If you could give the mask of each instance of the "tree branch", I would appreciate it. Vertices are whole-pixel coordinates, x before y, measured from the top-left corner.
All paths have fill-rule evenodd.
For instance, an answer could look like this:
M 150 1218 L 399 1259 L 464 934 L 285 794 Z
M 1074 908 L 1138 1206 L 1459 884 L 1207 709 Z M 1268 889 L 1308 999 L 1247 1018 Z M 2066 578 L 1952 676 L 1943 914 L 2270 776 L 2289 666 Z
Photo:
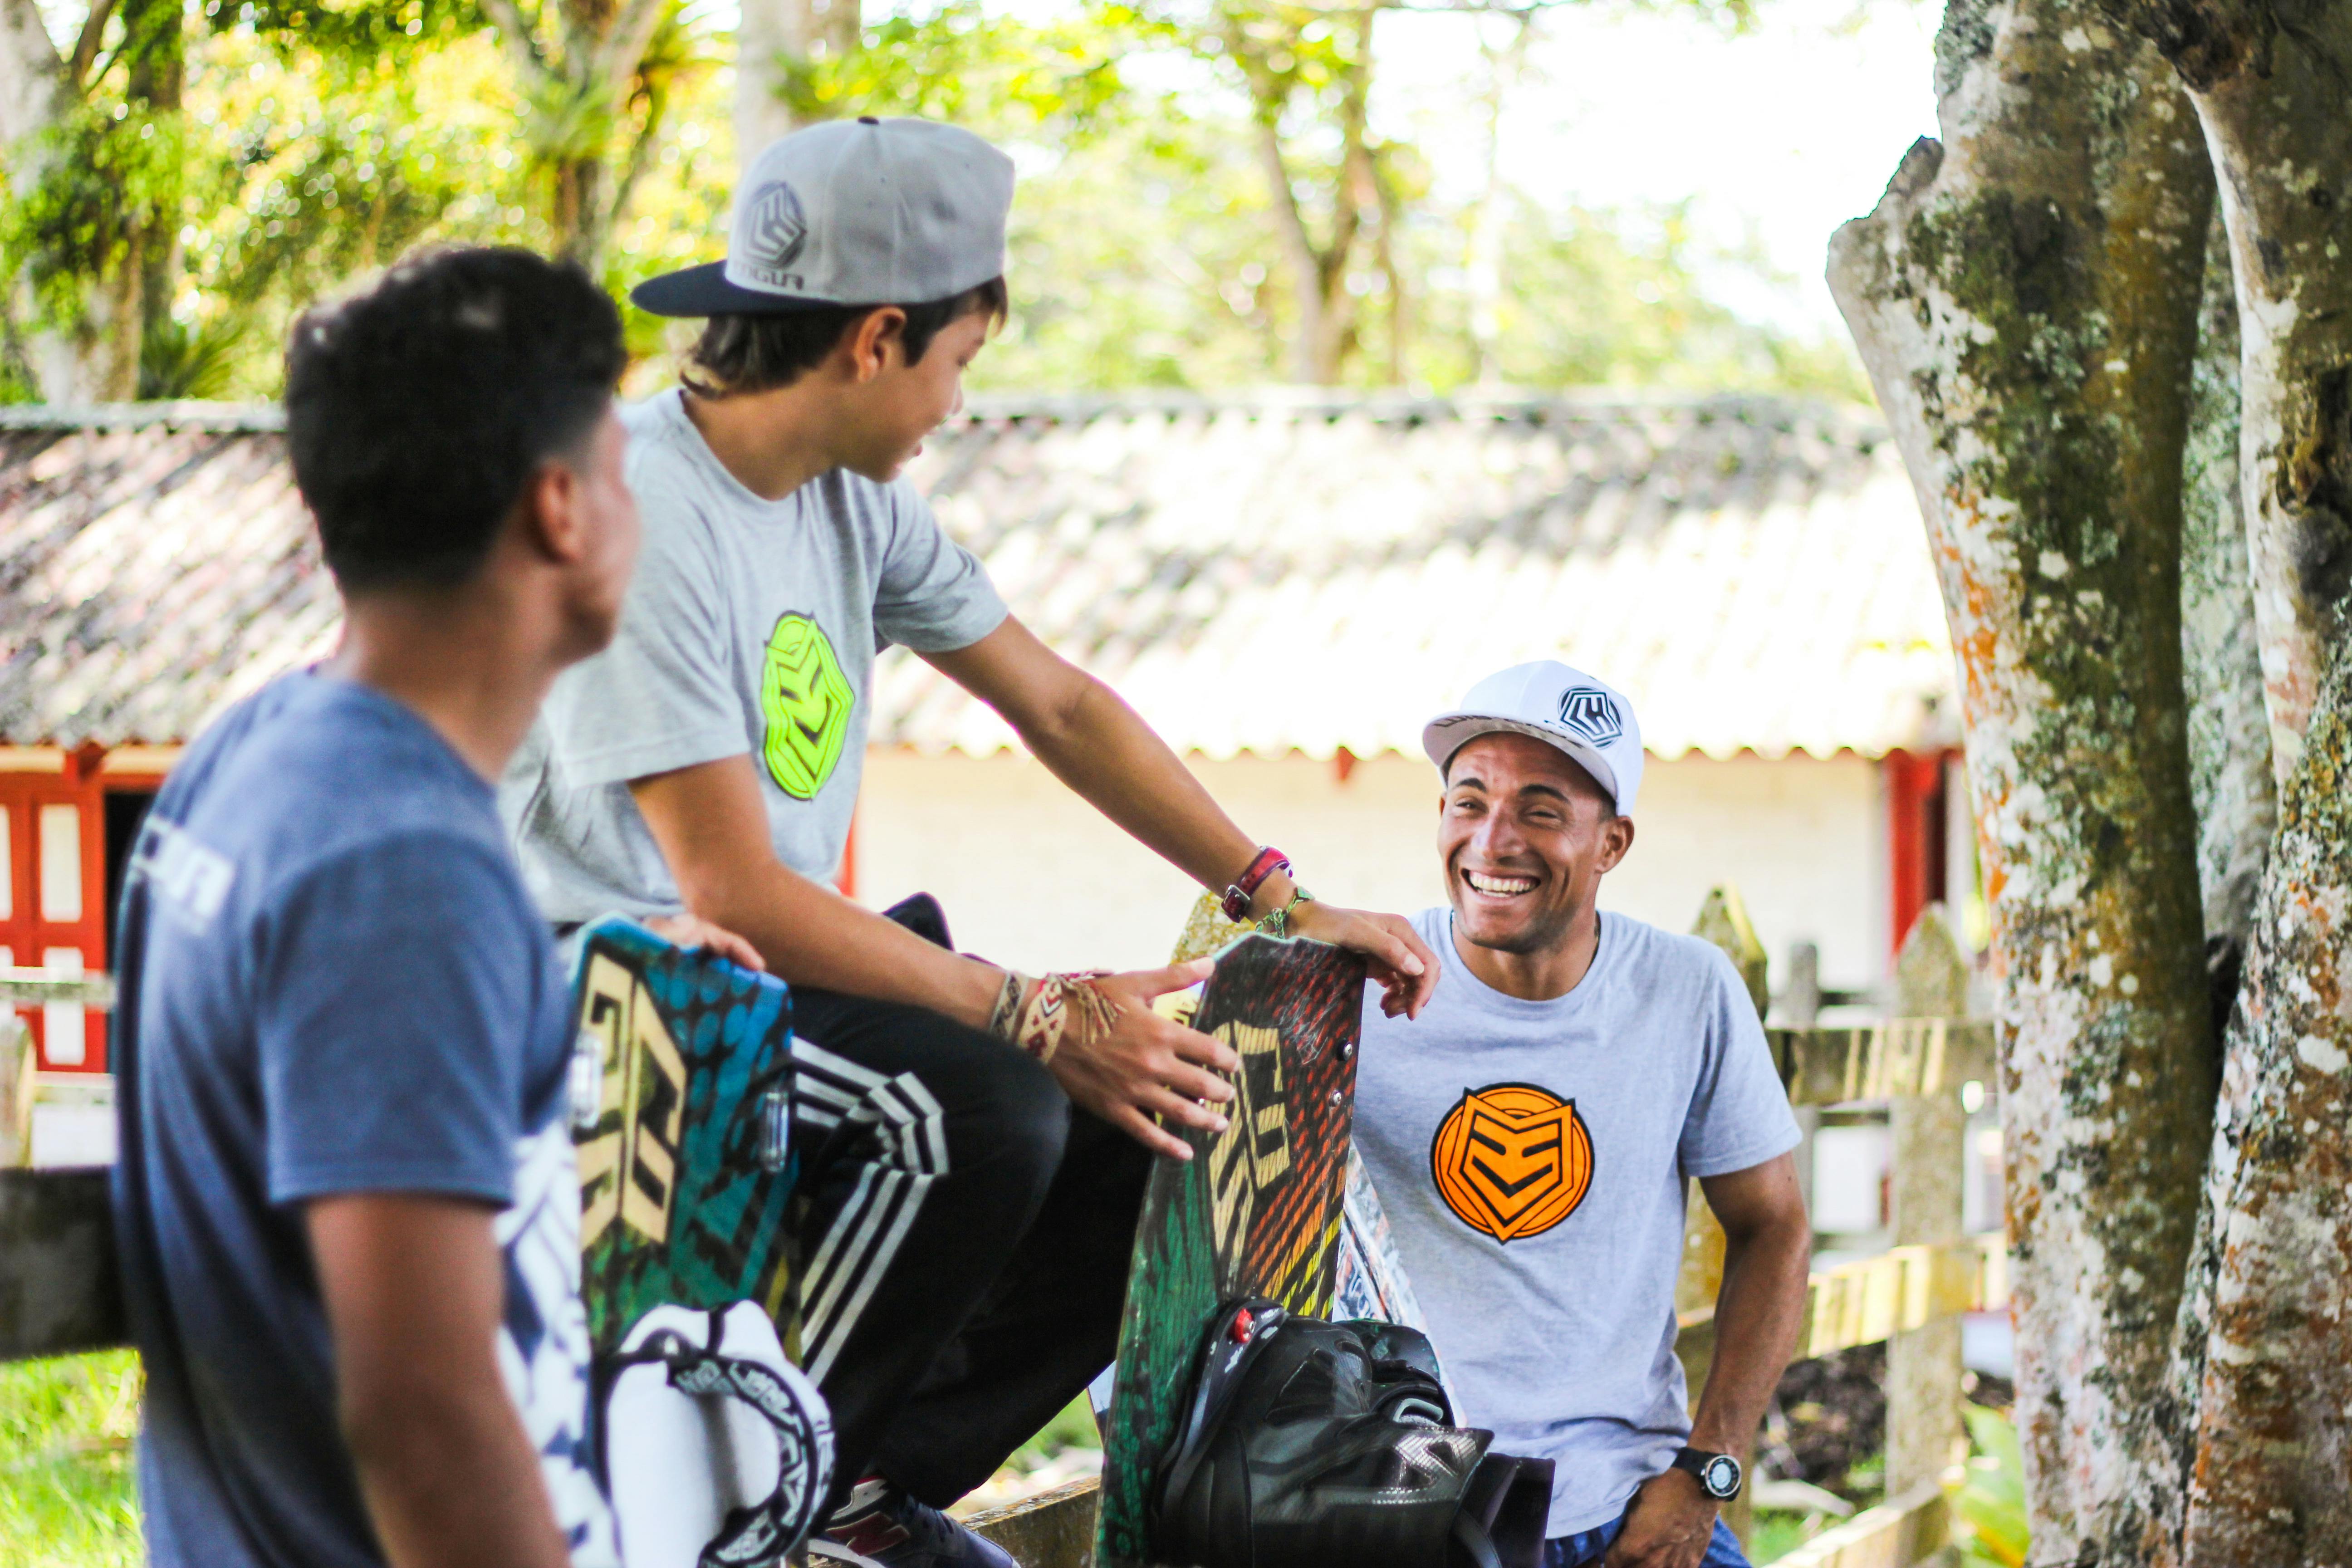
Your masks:
M 605 91 L 608 102 L 617 107 L 670 0 L 627 0 L 596 48 L 593 58 L 593 80 Z
M 115 0 L 93 0 L 67 68 L 67 81 L 78 92 L 83 89 L 90 79 L 91 68 L 99 54 L 105 26 L 113 12 Z
M 550 65 L 539 45 L 533 30 L 515 0 L 479 0 L 483 10 L 499 34 L 501 44 L 512 57 L 528 81 L 541 82 L 550 73 Z

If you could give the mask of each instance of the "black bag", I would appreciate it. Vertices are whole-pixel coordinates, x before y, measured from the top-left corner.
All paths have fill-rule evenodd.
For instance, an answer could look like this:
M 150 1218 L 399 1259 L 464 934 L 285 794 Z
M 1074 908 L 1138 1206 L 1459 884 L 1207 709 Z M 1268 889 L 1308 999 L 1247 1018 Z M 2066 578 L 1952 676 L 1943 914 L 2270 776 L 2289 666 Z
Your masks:
M 1491 1454 L 1492 1432 L 1454 1427 L 1429 1342 L 1416 1331 L 1369 1320 L 1337 1324 L 1289 1315 L 1273 1301 L 1251 1298 L 1223 1306 L 1202 1347 L 1177 1436 L 1161 1460 L 1152 1510 L 1154 1561 L 1194 1568 L 1538 1568 L 1550 1500 L 1553 1462 Z

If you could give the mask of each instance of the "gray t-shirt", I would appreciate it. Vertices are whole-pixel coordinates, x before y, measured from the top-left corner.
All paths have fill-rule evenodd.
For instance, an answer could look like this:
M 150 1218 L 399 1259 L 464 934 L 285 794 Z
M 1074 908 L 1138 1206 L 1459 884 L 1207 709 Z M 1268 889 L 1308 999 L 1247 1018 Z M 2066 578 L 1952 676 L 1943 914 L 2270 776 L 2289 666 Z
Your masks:
M 1751 1002 L 1727 958 L 1708 943 L 1604 913 L 1596 960 L 1568 995 L 1535 1003 L 1496 993 L 1470 973 L 1454 946 L 1449 909 L 1423 910 L 1414 924 L 1443 960 L 1441 984 L 1419 1021 L 1385 1018 L 1368 995 L 1354 1135 L 1469 1425 L 1494 1429 L 1498 1451 L 1557 1461 L 1549 1536 L 1570 1534 L 1616 1519 L 1641 1481 L 1664 1470 L 1689 1432 L 1685 1380 L 1675 1356 L 1674 1297 L 1684 1237 L 1685 1178 L 1742 1171 L 1792 1150 L 1799 1134 Z
M 955 650 L 982 640 L 1007 614 L 979 560 L 947 537 L 923 500 L 904 481 L 880 485 L 837 468 L 771 502 L 749 491 L 715 458 L 672 390 L 623 412 L 631 439 L 625 469 L 643 514 L 644 545 L 612 647 L 562 675 L 503 782 L 499 799 L 532 895 L 550 921 L 572 923 L 609 912 L 641 915 L 677 910 L 677 887 L 628 790 L 626 781 L 748 752 L 761 782 L 772 845 L 781 862 L 811 878 L 829 879 L 838 868 L 855 811 L 868 727 L 869 676 L 876 654 L 896 642 L 919 652 Z

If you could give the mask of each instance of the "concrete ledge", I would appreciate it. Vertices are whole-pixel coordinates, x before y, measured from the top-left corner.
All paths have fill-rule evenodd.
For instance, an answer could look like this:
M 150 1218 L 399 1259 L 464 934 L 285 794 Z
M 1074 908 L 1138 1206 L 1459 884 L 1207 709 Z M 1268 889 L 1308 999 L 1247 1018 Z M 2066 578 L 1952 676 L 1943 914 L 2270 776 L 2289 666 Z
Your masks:
M 968 1516 L 961 1522 L 1014 1556 L 1023 1568 L 1092 1568 L 1099 1491 L 1098 1479 L 1088 1477 L 1024 1500 Z

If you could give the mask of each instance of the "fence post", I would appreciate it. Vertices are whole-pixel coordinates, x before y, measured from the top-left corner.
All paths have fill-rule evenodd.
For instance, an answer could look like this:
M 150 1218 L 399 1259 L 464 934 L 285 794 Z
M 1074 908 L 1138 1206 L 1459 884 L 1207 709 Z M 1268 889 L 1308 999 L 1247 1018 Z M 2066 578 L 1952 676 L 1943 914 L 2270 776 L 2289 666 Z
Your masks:
M 30 1163 L 30 1123 L 36 1059 L 28 1030 L 15 1011 L 0 1006 L 0 1169 L 22 1167 Z
M 1726 952 L 1741 976 L 1760 1019 L 1769 1005 L 1768 956 L 1754 931 L 1737 889 L 1727 883 L 1712 889 L 1704 901 L 1692 932 Z M 1685 1237 L 1675 1304 L 1678 1314 L 1712 1308 L 1722 1281 L 1725 1236 L 1695 1180 L 1689 1186 Z M 1720 1515 L 1744 1546 L 1753 1538 L 1752 1486 L 1724 1505 Z M 1684 1359 L 1688 1395 L 1695 1413 L 1712 1359 L 1714 1340 L 1711 1333 L 1706 1337 L 1706 1354 Z
M 1961 1414 L 1961 1323 L 1948 1315 L 1918 1330 L 1895 1334 L 1888 1342 L 1886 1495 L 1894 1498 L 1938 1477 L 1966 1452 Z M 1956 1086 L 1947 1084 L 1929 1095 L 1896 1097 L 1892 1107 L 1894 1239 L 1897 1246 L 1944 1243 L 1962 1234 L 1965 1117 Z M 1966 1008 L 1968 971 L 1940 904 L 1923 912 L 1897 958 L 1893 1016 L 1957 1018 Z

